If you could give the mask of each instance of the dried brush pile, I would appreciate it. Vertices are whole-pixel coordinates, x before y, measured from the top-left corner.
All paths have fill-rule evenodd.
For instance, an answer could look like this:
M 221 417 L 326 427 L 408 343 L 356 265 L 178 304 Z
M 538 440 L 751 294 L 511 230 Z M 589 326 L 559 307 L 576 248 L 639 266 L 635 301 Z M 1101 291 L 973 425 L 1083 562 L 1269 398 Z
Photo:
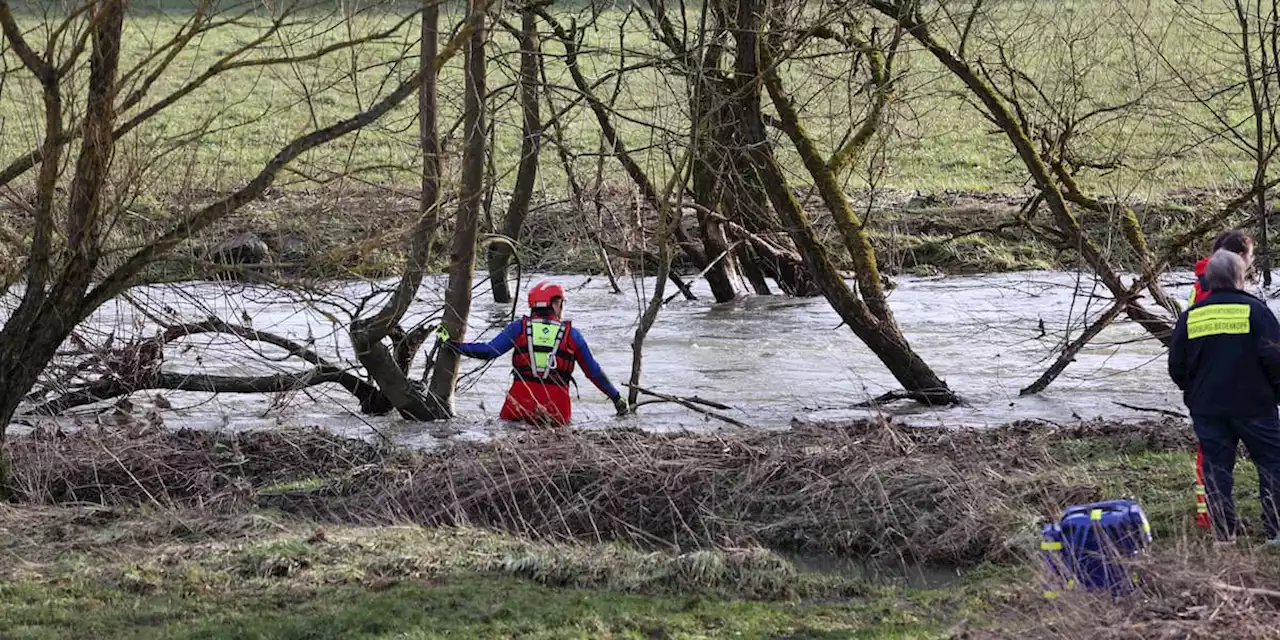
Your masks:
M 284 432 L 249 432 L 232 435 L 190 430 L 160 431 L 133 438 L 117 432 L 85 430 L 62 436 L 35 435 L 8 439 L 5 448 L 11 462 L 9 495 L 29 504 L 93 503 L 106 505 L 159 504 L 166 506 L 229 506 L 251 502 L 256 488 L 308 478 L 341 474 L 386 460 L 387 453 L 366 442 L 342 438 L 319 430 L 295 430 Z
M 333 436 L 318 430 L 217 435 L 184 431 L 164 432 L 138 439 L 84 432 L 64 438 L 17 438 L 8 444 L 14 493 L 30 502 L 156 503 L 224 509 L 264 504 L 312 517 L 364 523 L 398 522 L 489 527 L 539 539 L 624 540 L 644 545 L 685 549 L 755 545 L 863 556 L 892 555 L 928 562 L 968 564 L 985 560 L 1009 560 L 1031 548 L 1037 516 L 1055 514 L 1064 504 L 1099 498 L 1097 487 L 1072 484 L 1054 472 L 1056 444 L 1070 437 L 1117 438 L 1117 446 L 1159 449 L 1190 446 L 1184 428 L 1156 423 L 1109 432 L 1104 424 L 1063 430 L 1023 423 L 988 431 L 946 431 L 900 427 L 884 422 L 864 422 L 846 426 L 800 427 L 787 432 L 657 435 L 632 430 L 528 434 L 481 444 L 460 444 L 430 453 L 385 448 Z
M 1114 599 L 1101 595 L 1068 592 L 1055 601 L 1037 598 L 1027 592 L 996 613 L 994 628 L 969 632 L 968 638 L 1038 638 L 1070 640 L 1142 640 L 1158 638 L 1197 639 L 1269 639 L 1280 637 L 1280 572 L 1274 557 L 1262 557 L 1265 552 L 1234 548 L 1220 553 L 1199 544 L 1185 544 L 1155 552 L 1139 564 L 1145 576 L 1141 593 Z

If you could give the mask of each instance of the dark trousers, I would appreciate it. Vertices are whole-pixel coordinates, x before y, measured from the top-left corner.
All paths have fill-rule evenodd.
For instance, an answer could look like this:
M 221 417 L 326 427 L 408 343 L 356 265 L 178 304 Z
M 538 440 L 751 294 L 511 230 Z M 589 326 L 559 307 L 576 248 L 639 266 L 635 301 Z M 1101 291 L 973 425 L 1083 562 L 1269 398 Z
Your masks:
M 1280 513 L 1277 509 L 1278 490 L 1280 486 L 1280 421 L 1277 417 L 1243 418 L 1220 416 L 1192 415 L 1193 425 L 1203 453 L 1205 484 L 1211 518 L 1215 534 L 1220 538 L 1227 538 L 1237 534 L 1237 521 L 1232 494 L 1234 481 L 1233 473 L 1238 445 L 1242 440 L 1258 471 L 1265 535 L 1270 539 L 1280 535 Z

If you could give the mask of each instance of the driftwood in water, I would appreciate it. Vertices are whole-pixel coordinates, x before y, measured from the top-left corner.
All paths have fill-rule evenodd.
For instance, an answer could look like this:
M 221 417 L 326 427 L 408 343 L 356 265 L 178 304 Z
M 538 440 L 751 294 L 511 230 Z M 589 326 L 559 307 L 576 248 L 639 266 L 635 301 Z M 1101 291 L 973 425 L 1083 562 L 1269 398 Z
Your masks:
M 636 385 L 623 383 L 625 386 L 641 394 L 656 398 L 660 401 L 674 403 L 701 414 L 743 428 L 750 428 L 750 425 L 731 417 L 710 410 L 704 407 L 710 407 L 722 410 L 733 410 L 729 406 L 696 397 L 688 398 L 658 392 Z
M 339 384 L 358 399 L 363 413 L 377 415 L 386 414 L 392 407 L 378 387 L 325 359 L 304 345 L 281 336 L 211 318 L 203 322 L 172 325 L 157 337 L 113 350 L 129 357 L 106 355 L 99 359 L 107 365 L 98 378 L 73 387 L 51 399 L 37 404 L 28 413 L 52 415 L 74 408 L 146 390 L 177 390 L 222 393 L 275 393 L 296 390 L 325 383 Z M 162 372 L 163 347 L 182 338 L 202 334 L 224 334 L 238 337 L 246 341 L 273 345 L 314 366 L 310 371 L 264 376 L 218 376 Z
M 904 400 L 912 400 L 930 406 L 945 406 L 957 404 L 958 400 L 952 391 L 946 388 L 924 389 L 911 391 L 898 389 L 888 392 L 874 398 L 852 405 L 856 408 L 873 408 L 889 403 Z

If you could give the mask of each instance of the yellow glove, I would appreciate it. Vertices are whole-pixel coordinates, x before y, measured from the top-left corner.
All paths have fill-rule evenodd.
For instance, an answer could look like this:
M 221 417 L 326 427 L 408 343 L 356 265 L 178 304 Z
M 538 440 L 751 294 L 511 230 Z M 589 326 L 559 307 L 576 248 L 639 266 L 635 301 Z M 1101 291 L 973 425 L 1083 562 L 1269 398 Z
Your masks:
M 447 328 L 443 324 L 437 325 L 436 334 L 436 338 L 441 341 L 446 343 L 450 341 L 451 337 Z

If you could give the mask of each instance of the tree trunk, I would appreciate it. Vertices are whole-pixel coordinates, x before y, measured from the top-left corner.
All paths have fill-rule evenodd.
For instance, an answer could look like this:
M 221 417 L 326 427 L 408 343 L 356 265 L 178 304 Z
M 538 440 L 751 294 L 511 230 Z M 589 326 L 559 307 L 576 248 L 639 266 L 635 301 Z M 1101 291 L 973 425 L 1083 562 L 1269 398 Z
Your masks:
M 740 268 L 756 295 L 771 295 L 772 293 L 764 274 L 758 263 L 758 258 L 753 249 L 748 244 L 740 244 L 735 250 Z
M 763 61 L 766 68 L 764 80 L 785 132 L 792 141 L 839 230 L 853 262 L 859 295 L 874 316 L 881 322 L 896 325 L 887 302 L 875 252 L 865 228 L 840 186 L 833 166 L 824 161 L 802 125 L 799 114 L 789 97 L 784 92 L 780 78 L 770 62 L 773 56 L 764 56 Z M 879 115 L 884 108 L 881 104 L 862 125 L 854 140 L 868 141 L 879 126 Z M 846 146 L 842 153 L 846 158 L 859 154 L 862 149 Z M 888 101 L 888 92 L 877 90 L 878 100 Z
M 633 357 L 629 380 L 628 403 L 634 406 L 638 399 L 638 386 L 641 381 L 644 342 L 665 302 L 665 284 L 671 274 L 672 254 L 671 247 L 673 243 L 675 227 L 680 224 L 679 207 L 669 204 L 669 199 L 677 189 L 684 191 L 683 175 L 690 160 L 687 153 L 684 160 L 676 166 L 658 202 L 660 203 L 657 235 L 658 249 L 658 271 L 652 295 L 637 325 L 632 344 Z M 679 283 L 678 277 L 672 281 Z
M 745 180 L 744 174 L 748 172 L 739 167 L 739 153 L 734 153 L 729 159 L 729 175 L 722 179 L 723 190 L 722 195 L 725 210 L 732 213 L 732 218 L 740 221 L 744 228 L 754 231 L 759 225 L 760 219 L 767 217 L 767 213 L 760 210 L 760 205 L 768 201 L 761 190 L 759 200 L 753 200 L 742 197 L 748 191 L 739 184 Z M 740 268 L 757 295 L 773 295 L 766 278 L 766 270 L 763 256 L 749 244 L 744 243 L 738 245 L 736 252 Z
M 733 203 L 727 206 L 743 221 L 742 230 L 753 235 L 750 268 L 746 269 L 747 273 L 756 275 L 753 285 L 757 292 L 767 296 L 770 292 L 765 277 L 772 278 L 784 294 L 795 297 L 815 297 L 823 294 L 801 257 L 792 255 L 790 250 L 780 251 L 778 247 L 762 242 L 759 234 L 775 232 L 786 225 L 774 219 L 770 212 L 760 207 L 760 203 L 769 203 L 770 199 L 757 170 L 742 159 L 734 159 L 735 172 L 744 178 L 735 189 L 741 189 L 741 193 L 733 193 Z M 743 148 L 748 143 L 742 141 Z
M 466 48 L 465 62 L 466 80 L 463 123 L 465 140 L 458 210 L 451 254 L 451 265 L 445 295 L 444 327 L 459 340 L 464 339 L 471 303 L 471 293 L 485 175 L 486 137 L 485 109 L 486 87 L 486 70 L 485 45 L 487 37 L 485 17 L 480 15 Z M 460 357 L 452 351 L 442 350 L 432 374 L 429 389 L 433 401 L 442 413 L 453 416 L 453 399 Z M 486 10 L 485 0 L 473 0 L 473 14 Z
M 33 321 L 29 323 L 8 321 L 0 335 L 0 444 L 8 425 L 27 391 L 35 385 L 41 372 L 78 323 L 84 312 L 84 295 L 91 282 L 100 257 L 102 192 L 108 177 L 115 149 L 113 131 L 116 113 L 114 107 L 125 6 L 125 0 L 102 0 L 89 11 L 92 47 L 88 81 L 88 96 L 83 126 L 83 139 L 75 165 L 67 206 L 65 263 L 50 270 L 51 262 L 30 266 L 28 273 L 60 273 L 48 291 L 36 291 L 37 305 L 32 307 Z M 8 479 L 0 475 L 0 484 Z M 24 300 L 34 298 L 24 293 Z
M 699 233 L 703 241 L 705 263 L 698 268 L 706 270 L 705 276 L 717 303 L 730 302 L 738 296 L 734 280 L 734 262 L 729 252 L 729 245 L 719 224 L 710 214 L 718 208 L 719 201 L 716 195 L 718 188 L 717 180 L 707 150 L 708 144 L 699 144 L 698 151 L 700 157 L 695 161 L 692 178 L 695 203 L 699 205 L 697 214 Z
M 716 302 L 721 303 L 734 301 L 738 296 L 735 280 L 737 273 L 735 255 L 729 244 L 722 228 L 708 213 L 700 212 L 698 216 L 699 228 L 708 259 L 715 262 L 706 268 L 706 276 Z
M 880 321 L 850 289 L 835 266 L 813 227 L 797 201 L 769 144 L 760 105 L 761 99 L 760 45 L 759 36 L 761 29 L 759 0 L 739 0 L 735 36 L 737 43 L 735 69 L 741 87 L 751 89 L 739 92 L 738 97 L 747 152 L 761 178 L 770 202 L 787 227 L 808 268 L 832 307 L 857 335 L 878 357 L 915 400 L 930 404 L 951 404 L 959 401 L 948 387 L 910 347 L 895 323 Z
M 540 47 L 537 32 L 536 16 L 530 8 L 522 11 L 522 27 L 520 35 L 521 60 L 520 65 L 520 96 L 522 111 L 522 149 L 516 179 L 502 233 L 518 243 L 527 213 L 536 181 L 541 143 L 541 128 L 538 86 Z M 512 297 L 506 276 L 512 253 L 511 246 L 500 242 L 491 244 L 488 257 L 490 280 L 494 301 L 498 303 L 510 303 Z
M 637 403 L 639 392 L 637 386 L 641 382 L 644 342 L 664 302 L 666 278 L 671 270 L 671 260 L 672 226 L 679 223 L 670 206 L 664 205 L 659 214 L 657 239 L 658 245 L 658 271 L 651 298 L 637 325 L 631 346 L 633 354 L 629 380 L 628 403 L 633 406 Z
M 406 368 L 402 367 L 383 340 L 397 333 L 400 321 L 408 311 L 425 277 L 439 221 L 440 170 L 437 125 L 438 75 L 434 67 L 437 54 L 439 12 L 438 3 L 433 0 L 425 0 L 420 47 L 420 72 L 424 77 L 418 93 L 420 141 L 423 164 L 418 220 L 413 229 L 404 272 L 391 299 L 375 316 L 353 322 L 350 333 L 356 357 L 390 402 L 405 417 L 418 420 L 430 420 L 449 416 L 447 410 L 431 400 L 413 381 Z
M 719 46 L 706 47 L 706 19 L 710 11 L 704 6 L 702 13 L 698 51 L 703 52 L 697 72 L 690 80 L 692 84 L 692 142 L 694 153 L 692 175 L 694 202 L 701 206 L 697 212 L 699 231 L 703 244 L 705 263 L 698 268 L 703 271 L 717 303 L 729 302 L 737 298 L 734 261 L 722 229 L 710 213 L 719 210 L 721 189 L 719 177 L 723 164 L 719 161 L 724 155 L 719 150 L 726 139 L 724 117 L 727 109 L 723 97 L 717 92 L 720 61 L 722 50 Z

